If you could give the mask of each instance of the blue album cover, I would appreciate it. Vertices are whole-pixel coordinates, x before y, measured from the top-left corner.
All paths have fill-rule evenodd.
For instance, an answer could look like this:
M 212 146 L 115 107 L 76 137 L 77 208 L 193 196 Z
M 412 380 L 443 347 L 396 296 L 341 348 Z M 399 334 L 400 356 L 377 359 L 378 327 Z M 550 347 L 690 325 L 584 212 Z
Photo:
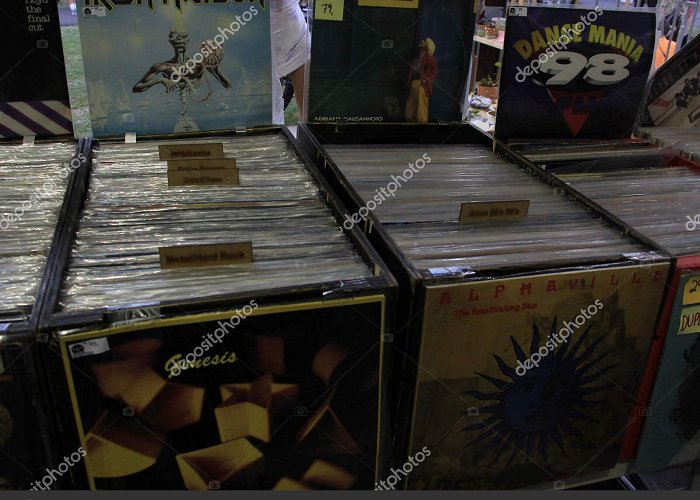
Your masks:
M 78 0 L 80 30 L 93 132 L 95 136 L 116 136 L 130 132 L 142 135 L 224 130 L 240 126 L 266 125 L 272 122 L 271 45 L 270 35 L 269 10 L 266 0 L 234 1 L 220 1 L 213 3 L 189 2 L 185 0 Z
M 654 54 L 656 21 L 654 11 L 638 11 L 610 10 L 606 7 L 577 8 L 509 6 L 508 11 L 496 123 L 496 136 L 500 138 L 564 138 L 617 139 L 630 137 L 643 105 L 644 93 Z

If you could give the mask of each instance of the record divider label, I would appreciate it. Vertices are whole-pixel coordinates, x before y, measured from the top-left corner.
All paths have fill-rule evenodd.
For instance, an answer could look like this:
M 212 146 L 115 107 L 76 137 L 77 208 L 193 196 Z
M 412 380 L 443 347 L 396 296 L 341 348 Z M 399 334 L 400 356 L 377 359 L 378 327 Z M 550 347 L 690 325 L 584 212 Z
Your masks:
M 530 200 L 515 200 L 511 201 L 471 202 L 462 202 L 459 219 L 459 224 L 477 223 L 491 221 L 521 221 L 526 219 L 529 211 Z
M 233 186 L 240 185 L 240 179 L 235 158 L 224 158 L 223 143 L 194 143 L 190 144 L 172 144 L 159 146 L 159 156 L 161 161 L 167 161 L 168 187 L 217 185 L 222 186 Z
M 252 242 L 240 242 L 238 243 L 192 245 L 184 245 L 159 248 L 160 264 L 161 269 L 195 268 L 224 266 L 253 262 Z
M 160 160 L 174 160 L 224 158 L 223 143 L 190 143 L 188 144 L 173 144 L 159 145 L 159 152 Z
M 240 180 L 235 158 L 224 158 L 223 143 L 196 143 L 190 144 L 159 145 L 159 159 L 167 162 L 168 186 L 211 185 L 240 185 Z M 159 248 L 160 265 L 161 269 L 215 267 L 253 262 L 252 242 L 240 242 L 240 243 L 189 245 Z

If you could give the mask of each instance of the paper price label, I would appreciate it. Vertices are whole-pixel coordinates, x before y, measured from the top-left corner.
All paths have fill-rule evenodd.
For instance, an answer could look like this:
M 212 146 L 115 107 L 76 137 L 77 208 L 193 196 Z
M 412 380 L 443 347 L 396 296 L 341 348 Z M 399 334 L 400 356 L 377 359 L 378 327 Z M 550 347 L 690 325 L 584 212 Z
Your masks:
M 684 286 L 683 293 L 683 300 L 682 304 L 685 306 L 700 303 L 700 275 L 693 275 L 686 281 Z
M 344 0 L 320 0 L 315 3 L 315 20 L 339 21 L 343 21 L 344 7 Z
M 680 322 L 677 333 L 678 335 L 695 334 L 700 333 L 700 306 L 693 306 L 689 307 L 686 307 L 682 309 L 680 317 Z
M 101 354 L 110 350 L 108 339 L 106 337 L 102 337 L 82 342 L 73 343 L 68 346 L 68 350 L 72 359 L 94 355 Z
M 106 7 L 102 6 L 94 6 L 90 7 L 84 7 L 82 10 L 83 16 L 84 18 L 99 17 L 106 17 L 107 13 Z

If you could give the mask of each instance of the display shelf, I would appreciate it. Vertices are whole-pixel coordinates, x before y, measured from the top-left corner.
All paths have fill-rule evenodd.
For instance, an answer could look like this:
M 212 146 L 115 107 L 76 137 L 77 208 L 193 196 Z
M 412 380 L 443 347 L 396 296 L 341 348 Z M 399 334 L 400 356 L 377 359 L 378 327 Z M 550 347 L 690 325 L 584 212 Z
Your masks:
M 478 43 L 490 46 L 503 51 L 504 45 L 504 39 L 505 33 L 501 31 L 498 38 L 494 39 L 483 37 L 474 34 L 473 40 Z

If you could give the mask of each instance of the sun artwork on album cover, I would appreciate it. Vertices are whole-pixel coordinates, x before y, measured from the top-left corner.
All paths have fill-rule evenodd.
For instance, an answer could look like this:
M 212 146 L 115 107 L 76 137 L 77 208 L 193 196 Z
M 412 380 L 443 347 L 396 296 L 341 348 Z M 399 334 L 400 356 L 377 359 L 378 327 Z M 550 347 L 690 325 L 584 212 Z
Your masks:
M 523 460 L 537 449 L 543 460 L 547 460 L 549 447 L 555 445 L 564 452 L 562 433 L 582 438 L 581 430 L 576 427 L 576 421 L 597 422 L 583 411 L 606 404 L 604 400 L 595 398 L 601 392 L 609 388 L 612 384 L 599 383 L 605 374 L 619 365 L 614 364 L 605 366 L 604 360 L 609 351 L 600 353 L 597 349 L 604 337 L 598 337 L 583 351 L 582 346 L 588 337 L 593 324 L 590 324 L 576 340 L 572 337 L 541 359 L 538 366 L 533 365 L 521 375 L 497 354 L 493 355 L 502 374 L 508 377 L 510 381 L 476 372 L 498 390 L 488 393 L 477 391 L 465 391 L 478 400 L 492 403 L 479 408 L 479 414 L 488 415 L 482 422 L 465 427 L 462 431 L 481 431 L 467 446 L 480 444 L 483 453 L 494 453 L 493 462 L 505 453 L 510 453 L 508 465 L 524 452 Z M 540 332 L 534 323 L 529 356 L 522 348 L 514 337 L 510 337 L 519 367 L 540 350 Z M 547 343 L 553 343 L 552 337 L 556 332 L 557 320 L 555 316 Z

